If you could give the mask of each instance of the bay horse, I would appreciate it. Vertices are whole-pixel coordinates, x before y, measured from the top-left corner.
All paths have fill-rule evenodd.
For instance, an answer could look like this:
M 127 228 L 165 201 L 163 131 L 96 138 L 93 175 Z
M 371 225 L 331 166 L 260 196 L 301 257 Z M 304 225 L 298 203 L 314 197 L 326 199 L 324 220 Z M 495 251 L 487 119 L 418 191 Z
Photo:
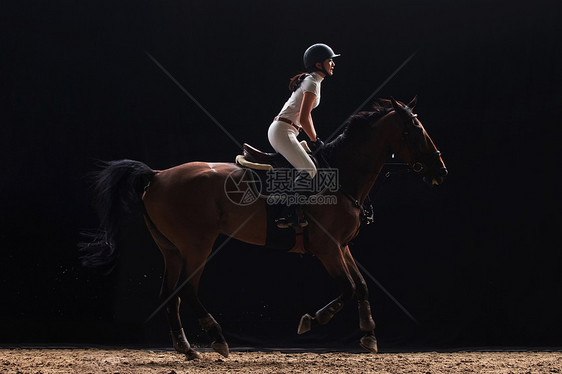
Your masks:
M 226 358 L 230 352 L 219 324 L 200 302 L 198 295 L 198 287 L 205 263 L 220 233 L 251 244 L 264 245 L 266 241 L 266 200 L 257 198 L 251 205 L 236 204 L 226 196 L 224 186 L 227 178 L 241 179 L 245 169 L 233 163 L 192 162 L 160 171 L 153 170 L 141 162 L 129 160 L 107 162 L 104 168 L 96 174 L 96 192 L 101 221 L 100 230 L 94 241 L 84 246 L 83 262 L 91 264 L 107 263 L 115 256 L 115 240 L 121 214 L 139 207 L 138 214 L 144 214 L 145 222 L 164 259 L 165 270 L 161 294 L 168 320 L 174 348 L 188 359 L 200 358 L 200 354 L 191 347 L 185 336 L 180 316 L 180 300 L 185 301 L 194 312 L 202 328 L 213 339 L 212 348 Z M 415 97 L 408 105 L 393 100 L 383 100 L 372 111 L 360 113 L 349 118 L 343 132 L 320 150 L 331 167 L 339 170 L 339 190 L 335 193 L 338 203 L 330 205 L 308 205 L 303 210 L 309 223 L 303 245 L 305 251 L 317 257 L 337 284 L 341 292 L 338 297 L 312 315 L 304 314 L 298 327 L 298 334 L 307 332 L 316 326 L 328 323 L 347 301 L 354 298 L 358 301 L 359 327 L 363 334 L 359 344 L 374 354 L 378 349 L 366 282 L 358 268 L 347 244 L 357 235 L 361 224 L 362 205 L 389 156 L 394 154 L 403 160 L 430 185 L 439 185 L 447 174 L 441 155 L 413 110 L 417 101 Z

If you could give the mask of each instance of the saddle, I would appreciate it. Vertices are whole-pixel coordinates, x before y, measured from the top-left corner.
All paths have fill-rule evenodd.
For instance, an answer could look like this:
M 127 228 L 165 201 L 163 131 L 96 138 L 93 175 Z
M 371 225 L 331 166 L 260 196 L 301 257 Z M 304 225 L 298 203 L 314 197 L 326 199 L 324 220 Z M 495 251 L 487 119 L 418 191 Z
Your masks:
M 244 142 L 243 147 L 243 155 L 238 155 L 235 162 L 241 166 L 256 170 L 270 170 L 284 168 L 290 169 L 294 168 L 287 160 L 284 156 L 277 152 L 271 153 L 264 152 Z M 315 157 L 311 155 L 311 151 L 308 146 L 307 142 L 304 139 L 300 144 L 309 155 L 316 166 L 319 166 Z
M 255 186 L 264 184 L 268 179 L 268 173 L 275 172 L 275 169 L 295 169 L 281 153 L 270 153 L 264 152 L 246 143 L 243 146 L 243 155 L 236 156 L 236 163 L 242 167 L 252 169 L 248 176 L 254 180 L 250 184 L 254 190 L 254 195 L 266 199 L 266 215 L 267 223 L 266 242 L 265 247 L 270 249 L 294 252 L 299 253 L 305 253 L 304 242 L 304 238 L 305 232 L 302 228 L 298 229 L 288 228 L 280 228 L 276 226 L 275 220 L 279 215 L 283 204 L 279 203 L 273 203 L 268 200 L 269 195 L 257 190 Z M 307 143 L 303 140 L 301 145 L 309 155 L 317 167 L 319 167 L 317 160 L 313 157 Z M 268 191 L 271 193 L 282 193 L 283 189 Z

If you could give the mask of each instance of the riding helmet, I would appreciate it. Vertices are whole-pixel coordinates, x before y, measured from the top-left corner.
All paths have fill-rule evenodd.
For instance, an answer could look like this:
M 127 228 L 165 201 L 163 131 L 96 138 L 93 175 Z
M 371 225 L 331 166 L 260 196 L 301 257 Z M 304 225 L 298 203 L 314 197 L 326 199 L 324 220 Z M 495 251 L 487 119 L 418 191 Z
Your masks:
M 327 59 L 337 57 L 341 54 L 335 54 L 333 50 L 327 44 L 318 43 L 309 47 L 305 52 L 303 58 L 304 65 L 308 72 L 312 72 L 318 69 L 314 66 L 318 62 L 323 63 Z

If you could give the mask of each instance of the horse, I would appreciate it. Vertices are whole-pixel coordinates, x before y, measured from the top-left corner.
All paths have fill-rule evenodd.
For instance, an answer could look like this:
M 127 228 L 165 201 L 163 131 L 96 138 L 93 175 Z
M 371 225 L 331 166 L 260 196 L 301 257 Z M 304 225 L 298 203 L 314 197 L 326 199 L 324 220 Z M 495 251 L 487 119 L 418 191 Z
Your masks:
M 147 228 L 163 256 L 165 268 L 160 296 L 164 304 L 174 348 L 189 360 L 201 357 L 186 339 L 180 316 L 180 302 L 185 301 L 195 314 L 202 328 L 212 340 L 211 348 L 228 358 L 229 347 L 223 335 L 221 326 L 205 308 L 198 297 L 199 282 L 207 259 L 220 233 L 247 243 L 264 246 L 266 239 L 266 200 L 257 198 L 252 204 L 235 204 L 225 193 L 225 184 L 228 178 L 240 182 L 246 169 L 234 163 L 191 162 L 160 171 L 154 170 L 139 161 L 120 160 L 108 162 L 96 175 L 95 187 L 100 216 L 100 229 L 93 241 L 83 246 L 83 261 L 92 265 L 110 262 L 116 255 L 116 237 L 121 216 L 127 211 L 143 215 Z M 318 150 L 332 168 L 339 170 L 339 187 L 335 194 L 338 202 L 328 205 L 307 205 L 302 209 L 309 222 L 303 241 L 303 250 L 317 257 L 339 288 L 339 296 L 314 313 L 302 315 L 297 331 L 300 335 L 329 322 L 345 303 L 355 298 L 358 303 L 359 327 L 363 335 L 359 344 L 368 351 L 376 354 L 378 350 L 367 285 L 347 244 L 357 236 L 360 228 L 364 202 L 388 158 L 394 154 L 403 160 L 431 186 L 441 184 L 448 172 L 438 150 L 413 110 L 417 102 L 417 96 L 406 105 L 396 100 L 382 100 L 370 110 L 350 116 L 341 134 Z

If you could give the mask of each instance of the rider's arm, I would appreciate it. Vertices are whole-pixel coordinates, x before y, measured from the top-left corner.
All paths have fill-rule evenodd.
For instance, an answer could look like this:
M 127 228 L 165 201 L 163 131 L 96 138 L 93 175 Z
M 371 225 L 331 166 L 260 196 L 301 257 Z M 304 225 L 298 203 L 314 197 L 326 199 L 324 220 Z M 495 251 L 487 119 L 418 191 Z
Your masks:
M 315 93 L 309 92 L 304 92 L 301 108 L 299 122 L 305 132 L 312 141 L 316 141 L 317 136 L 312 119 L 311 114 L 316 97 Z

